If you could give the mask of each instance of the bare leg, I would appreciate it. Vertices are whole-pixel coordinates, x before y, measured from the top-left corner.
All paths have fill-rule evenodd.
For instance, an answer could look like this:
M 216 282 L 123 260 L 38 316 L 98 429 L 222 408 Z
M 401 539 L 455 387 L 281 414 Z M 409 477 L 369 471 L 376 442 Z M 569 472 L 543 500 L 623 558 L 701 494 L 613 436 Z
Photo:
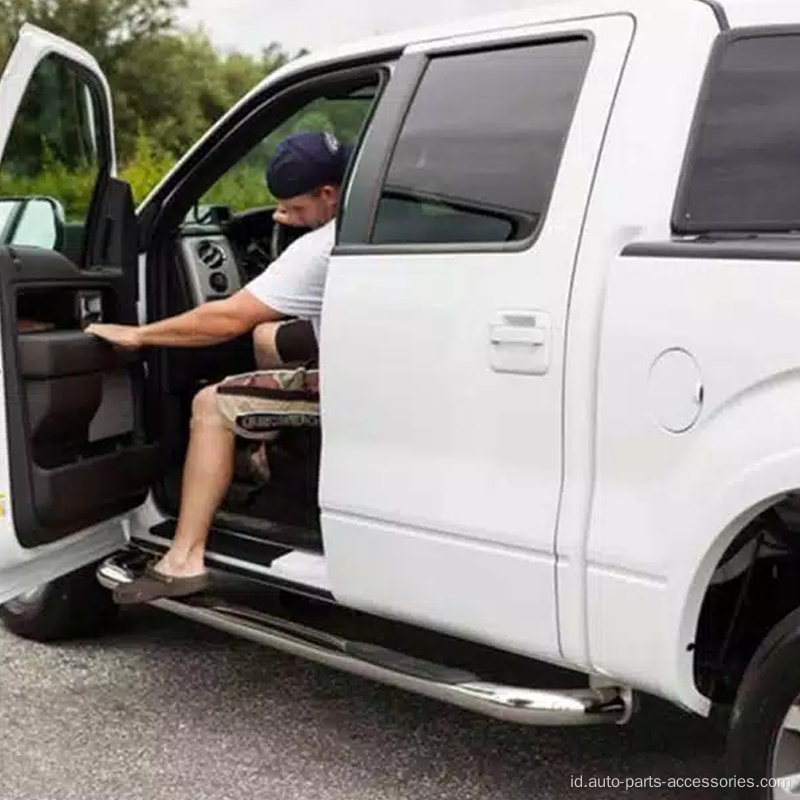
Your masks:
M 203 573 L 205 548 L 211 524 L 217 508 L 224 497 L 233 475 L 235 435 L 225 424 L 216 407 L 216 385 L 200 390 L 193 400 L 190 440 L 184 467 L 180 509 L 175 539 L 170 549 L 156 566 L 158 571 L 171 576 L 190 576 Z
M 256 327 L 253 332 L 253 338 L 256 363 L 259 369 L 264 370 L 275 369 L 283 365 L 277 350 L 276 341 L 276 337 L 277 331 L 281 323 L 264 323 Z

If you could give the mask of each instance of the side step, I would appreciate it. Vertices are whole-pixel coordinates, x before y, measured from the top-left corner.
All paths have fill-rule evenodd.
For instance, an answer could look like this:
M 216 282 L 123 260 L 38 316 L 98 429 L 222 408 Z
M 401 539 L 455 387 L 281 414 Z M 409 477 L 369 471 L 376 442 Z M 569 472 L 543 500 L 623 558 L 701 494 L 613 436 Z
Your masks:
M 153 601 L 153 606 L 231 634 L 331 667 L 504 721 L 520 724 L 546 726 L 574 726 L 604 723 L 624 724 L 630 719 L 633 709 L 632 693 L 628 688 L 611 687 L 571 689 L 550 691 L 504 685 L 483 681 L 475 674 L 430 662 L 377 645 L 348 639 L 274 615 L 232 604 L 211 595 L 202 595 L 179 600 L 163 599 Z M 112 557 L 99 567 L 97 573 L 99 582 L 109 590 L 130 579 L 125 570 L 120 570 Z

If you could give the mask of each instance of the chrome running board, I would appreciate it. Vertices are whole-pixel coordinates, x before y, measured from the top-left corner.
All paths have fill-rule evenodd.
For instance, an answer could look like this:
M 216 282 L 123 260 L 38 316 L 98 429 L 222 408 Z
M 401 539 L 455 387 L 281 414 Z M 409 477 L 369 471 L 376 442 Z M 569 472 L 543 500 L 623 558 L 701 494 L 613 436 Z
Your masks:
M 235 606 L 212 596 L 200 596 L 192 598 L 156 600 L 150 605 L 188 619 L 287 653 L 507 722 L 544 726 L 575 726 L 605 723 L 625 724 L 633 712 L 632 691 L 623 687 L 606 687 L 557 690 L 543 690 L 505 685 L 484 681 L 472 673 L 432 663 L 376 645 L 351 640 L 253 609 Z M 124 573 L 115 565 L 113 557 L 98 568 L 98 581 L 111 590 L 125 581 Z

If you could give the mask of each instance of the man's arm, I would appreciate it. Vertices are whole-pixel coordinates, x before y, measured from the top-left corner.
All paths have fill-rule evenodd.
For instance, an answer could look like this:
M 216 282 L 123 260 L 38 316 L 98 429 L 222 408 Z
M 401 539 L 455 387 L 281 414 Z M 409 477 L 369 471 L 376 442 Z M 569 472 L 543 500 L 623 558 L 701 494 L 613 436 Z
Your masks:
M 107 324 L 94 324 L 87 327 L 86 332 L 104 339 L 120 347 L 134 349 L 147 346 L 186 347 L 200 347 L 225 342 L 250 331 L 260 323 L 281 320 L 286 316 L 264 304 L 247 290 L 241 290 L 231 297 L 224 300 L 208 302 L 185 313 L 143 326 L 130 326 Z

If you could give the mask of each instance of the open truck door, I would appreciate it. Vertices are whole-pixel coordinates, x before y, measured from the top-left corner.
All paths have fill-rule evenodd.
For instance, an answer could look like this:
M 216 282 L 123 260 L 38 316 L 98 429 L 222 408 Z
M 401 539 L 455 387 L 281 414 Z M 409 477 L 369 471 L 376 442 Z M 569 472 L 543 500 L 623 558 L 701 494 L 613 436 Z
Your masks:
M 113 121 L 109 86 L 95 59 L 82 48 L 26 23 L 0 79 L 0 413 L 0 557 L 0 603 L 100 559 L 126 544 L 129 512 L 144 502 L 156 469 L 156 445 L 146 440 L 141 411 L 143 372 L 139 357 L 122 354 L 82 330 L 93 321 L 130 323 L 136 320 L 138 254 L 136 221 L 129 187 L 116 179 Z

